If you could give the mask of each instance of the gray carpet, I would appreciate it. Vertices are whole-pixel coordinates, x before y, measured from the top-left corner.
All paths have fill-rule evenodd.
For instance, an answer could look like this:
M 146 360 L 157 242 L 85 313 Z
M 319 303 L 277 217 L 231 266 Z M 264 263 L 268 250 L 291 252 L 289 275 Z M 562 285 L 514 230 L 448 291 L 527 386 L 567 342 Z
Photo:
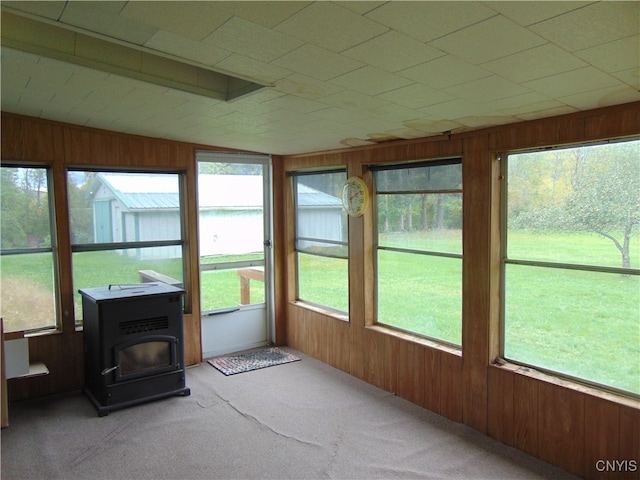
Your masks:
M 81 393 L 32 400 L 11 405 L 9 428 L 2 430 L 1 471 L 3 480 L 24 479 L 407 479 L 459 478 L 464 479 L 571 479 L 575 477 L 514 449 L 494 441 L 463 425 L 452 422 L 290 349 L 284 349 L 300 357 L 301 361 L 227 377 L 205 362 L 188 370 L 186 382 L 192 393 L 190 397 L 174 397 L 121 410 L 100 418 L 90 403 Z

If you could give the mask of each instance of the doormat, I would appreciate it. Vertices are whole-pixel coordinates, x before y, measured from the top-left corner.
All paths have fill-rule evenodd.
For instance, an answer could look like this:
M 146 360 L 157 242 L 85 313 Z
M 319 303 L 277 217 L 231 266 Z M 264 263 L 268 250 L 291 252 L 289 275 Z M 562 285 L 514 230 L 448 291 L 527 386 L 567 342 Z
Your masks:
M 233 356 L 219 357 L 208 360 L 208 363 L 227 376 L 283 364 L 299 361 L 300 358 L 274 347 L 267 349 Z

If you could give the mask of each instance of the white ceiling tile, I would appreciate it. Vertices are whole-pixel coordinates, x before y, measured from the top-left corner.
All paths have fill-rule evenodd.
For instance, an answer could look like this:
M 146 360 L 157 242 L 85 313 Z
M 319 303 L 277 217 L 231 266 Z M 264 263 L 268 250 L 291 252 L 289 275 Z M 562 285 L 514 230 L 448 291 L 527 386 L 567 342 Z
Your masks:
M 475 64 L 482 64 L 495 59 L 535 47 L 547 42 L 540 37 L 511 21 L 500 16 L 496 16 L 431 42 L 431 45 L 470 63 Z
M 573 94 L 577 94 L 609 87 L 616 87 L 619 83 L 616 79 L 590 66 L 575 70 L 527 82 L 522 85 L 551 97 L 562 97 Z
M 232 54 L 214 65 L 214 69 L 222 73 L 226 73 L 230 75 L 250 80 L 263 85 L 270 85 L 277 81 L 290 75 L 291 71 L 279 67 L 272 64 L 262 62 L 237 54 Z
M 351 1 L 336 1 L 336 3 L 343 7 L 353 11 L 361 15 L 365 14 L 384 4 L 386 1 L 379 1 L 357 0 L 353 0 Z
M 42 17 L 54 20 L 58 20 L 60 17 L 68 1 L 2 1 L 2 5 L 3 9 L 8 8 L 17 10 Z
M 306 44 L 301 47 L 287 54 L 272 62 L 271 64 L 305 75 L 321 80 L 328 80 L 363 66 L 361 62 L 351 59 L 342 56 L 324 49 L 308 44 Z
M 330 80 L 330 84 L 335 84 L 360 93 L 374 96 L 384 92 L 397 89 L 408 85 L 412 83 L 410 80 L 370 66 L 366 66 Z
M 586 62 L 582 61 L 564 50 L 557 47 L 551 44 L 545 44 L 537 47 L 482 64 L 482 67 L 498 75 L 518 83 L 553 75 L 586 66 Z
M 388 32 L 342 52 L 343 55 L 353 58 L 367 64 L 392 72 L 396 72 L 427 61 L 442 56 L 443 52 L 428 46 L 423 43 L 412 38 L 394 31 Z
M 550 101 L 549 98 L 536 92 L 528 92 L 520 95 L 516 95 L 492 101 L 490 103 L 491 108 L 497 111 L 508 113 L 515 111 L 523 111 L 524 107 L 536 104 L 544 103 Z
M 153 27 L 119 15 L 122 10 L 128 2 L 120 1 L 73 1 L 67 3 L 61 18 L 61 22 L 93 32 L 96 32 L 109 37 L 121 39 L 134 44 L 141 45 L 155 33 L 157 29 Z
M 467 1 L 442 2 L 432 1 L 418 1 L 412 2 L 390 1 L 368 13 L 365 16 L 397 31 L 406 34 L 423 42 L 427 42 L 459 30 L 496 15 L 496 13 L 479 2 Z
M 503 125 L 511 123 L 514 123 L 518 121 L 517 117 L 511 116 L 507 116 L 500 114 L 492 116 L 471 116 L 458 119 L 457 121 L 467 127 L 475 129 L 479 127 L 479 125 L 486 125 L 487 127 Z
M 233 0 L 231 1 L 218 1 L 212 2 L 215 9 L 220 9 L 231 15 L 236 16 L 257 24 L 270 28 L 274 27 L 311 3 L 304 1 L 243 1 Z
M 302 75 L 294 74 L 276 82 L 273 89 L 284 94 L 297 96 L 314 100 L 336 93 L 344 89 L 343 88 Z
M 6 111 L 161 138 L 273 153 L 300 153 L 374 142 L 379 139 L 424 137 L 449 130 L 461 131 L 639 100 L 640 78 L 637 2 L 360 2 L 184 1 L 140 2 L 26 2 L 21 4 L 32 13 L 21 17 L 2 1 L 2 109 Z M 91 27 L 103 40 L 108 30 L 115 45 L 140 40 L 140 32 L 154 32 L 140 50 L 154 51 L 170 58 L 183 58 L 186 65 L 211 65 L 211 69 L 271 86 L 229 103 L 6 48 L 12 40 L 30 52 L 23 42 L 33 40 L 73 55 L 76 37 L 81 39 L 79 50 L 90 48 L 76 30 Z M 66 18 L 85 26 L 75 28 L 59 23 L 57 38 L 47 35 L 63 5 L 68 9 Z M 225 48 L 200 42 L 219 28 L 210 38 L 228 43 Z M 283 25 L 296 33 L 294 43 L 285 40 L 289 34 L 278 28 Z M 47 23 L 36 22 L 37 14 L 48 17 Z M 105 50 L 101 56 L 117 56 Z
M 561 1 L 488 1 L 483 3 L 489 7 L 520 24 L 526 26 L 531 25 L 546 20 L 587 5 L 592 2 L 587 2 L 569 1 L 565 0 Z
M 631 69 L 618 72 L 611 74 L 616 78 L 635 89 L 640 91 L 640 68 L 635 67 Z
M 406 121 L 415 118 L 420 115 L 415 109 L 399 105 L 389 103 L 389 104 L 384 105 L 370 109 L 367 112 L 377 117 L 391 119 L 397 121 Z
M 506 114 L 516 116 L 525 115 L 529 112 L 547 111 L 562 108 L 566 109 L 567 106 L 556 100 L 546 99 L 544 100 L 529 102 L 522 102 L 518 105 L 510 106 L 507 104 L 501 105 L 499 104 L 495 106 L 497 110 Z M 524 95 L 520 100 L 525 97 Z
M 294 111 L 300 113 L 308 113 L 327 108 L 325 104 L 311 100 L 308 100 L 303 98 L 290 96 L 283 96 L 265 102 L 271 107 Z
M 559 100 L 579 110 L 583 110 L 640 101 L 640 92 L 634 88 L 628 87 L 608 87 L 579 94 L 571 95 L 559 98 Z
M 453 121 L 434 118 L 421 118 L 404 122 L 404 125 L 409 127 L 431 135 L 452 131 L 460 127 L 460 123 Z
M 376 97 L 411 108 L 418 108 L 443 102 L 453 99 L 455 97 L 450 94 L 421 85 L 415 84 L 389 92 L 384 93 Z
M 349 98 L 341 97 L 336 97 L 334 103 L 337 106 L 330 107 L 310 114 L 315 118 L 330 121 L 338 124 L 347 123 L 353 123 L 365 120 L 371 116 L 365 112 L 363 108 L 357 108 L 358 106 L 345 110 L 340 100 L 345 102 L 349 101 Z
M 578 110 L 576 108 L 566 105 L 560 105 L 560 106 L 548 108 L 544 108 L 540 110 L 523 112 L 521 113 L 514 113 L 513 115 L 519 119 L 527 121 L 532 120 L 551 117 L 556 116 L 564 115 L 577 112 Z
M 517 95 L 527 94 L 531 91 L 524 87 L 495 75 L 444 89 L 449 93 L 454 96 L 481 103 L 489 102 Z
M 449 101 L 426 107 L 419 109 L 420 112 L 434 118 L 453 120 L 471 115 L 479 116 L 480 115 L 486 115 L 495 113 L 489 104 L 482 104 L 467 100 L 461 99 L 455 99 Z
M 203 40 L 204 45 L 210 45 L 240 54 L 267 63 L 301 46 L 302 42 L 294 38 L 237 17 L 233 17 Z
M 387 104 L 388 102 L 378 97 L 371 96 L 348 90 L 347 90 L 319 99 L 324 103 L 342 108 L 348 111 L 362 111 L 381 106 Z
M 206 66 L 211 66 L 229 56 L 231 52 L 215 45 L 207 45 L 193 39 L 178 35 L 168 31 L 159 30 L 143 45 L 149 49 L 167 53 L 174 56 Z
M 196 40 L 201 40 L 233 16 L 227 12 L 214 8 L 216 2 L 200 1 L 128 1 L 120 14 L 122 19 L 134 22 L 141 28 L 154 27 Z
M 584 7 L 531 26 L 530 29 L 560 47 L 570 51 L 581 50 L 623 38 L 638 34 L 640 27 L 640 9 L 637 1 L 629 1 L 613 2 L 605 1 L 591 4 Z
M 405 70 L 397 73 L 417 82 L 438 89 L 464 83 L 486 77 L 492 75 L 488 71 L 457 58 L 451 55 L 446 55 L 441 57 Z
M 575 52 L 575 55 L 583 59 L 606 72 L 618 72 L 640 66 L 640 34 Z
M 335 52 L 339 52 L 352 47 L 383 33 L 388 29 L 376 22 L 370 20 L 332 2 L 314 2 L 275 27 L 277 31 L 293 36 L 321 47 Z

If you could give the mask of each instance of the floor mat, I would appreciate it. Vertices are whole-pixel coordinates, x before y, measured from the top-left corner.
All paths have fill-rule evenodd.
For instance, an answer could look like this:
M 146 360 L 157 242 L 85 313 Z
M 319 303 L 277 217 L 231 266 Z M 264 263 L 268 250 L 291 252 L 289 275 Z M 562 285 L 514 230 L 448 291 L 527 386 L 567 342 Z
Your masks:
M 299 357 L 283 351 L 275 347 L 267 349 L 231 356 L 219 357 L 207 360 L 212 366 L 227 376 L 278 365 L 299 361 Z

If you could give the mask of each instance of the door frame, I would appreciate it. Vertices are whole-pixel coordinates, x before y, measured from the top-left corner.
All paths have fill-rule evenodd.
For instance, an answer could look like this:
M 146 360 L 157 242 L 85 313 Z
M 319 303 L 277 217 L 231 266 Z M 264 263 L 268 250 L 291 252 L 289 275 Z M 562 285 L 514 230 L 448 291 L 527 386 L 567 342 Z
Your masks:
M 196 167 L 200 162 L 221 163 L 254 164 L 262 165 L 263 188 L 264 276 L 265 300 L 264 304 L 254 304 L 233 306 L 205 312 L 200 311 L 202 357 L 206 358 L 268 345 L 275 342 L 274 286 L 273 259 L 273 194 L 272 190 L 273 180 L 272 159 L 270 155 L 262 154 L 251 154 L 205 150 L 196 150 Z M 242 326 L 256 321 L 255 317 L 260 310 L 264 310 L 264 334 L 242 340 L 241 335 Z M 201 280 L 202 271 L 200 261 L 198 263 L 198 275 Z M 230 329 L 217 327 L 223 324 L 231 325 Z M 198 239 L 198 259 L 200 260 L 200 245 Z M 198 226 L 199 224 L 200 206 L 198 202 Z M 198 167 L 195 174 L 198 180 Z

